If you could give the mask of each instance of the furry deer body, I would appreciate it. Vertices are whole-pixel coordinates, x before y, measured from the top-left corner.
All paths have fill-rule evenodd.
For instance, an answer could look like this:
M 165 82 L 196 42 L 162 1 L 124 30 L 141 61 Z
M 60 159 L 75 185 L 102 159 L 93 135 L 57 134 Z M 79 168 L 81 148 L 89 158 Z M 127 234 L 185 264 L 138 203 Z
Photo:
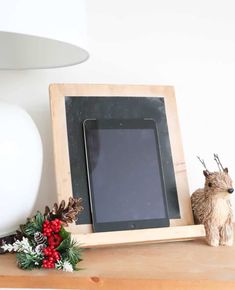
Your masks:
M 231 246 L 233 243 L 233 236 L 232 213 L 232 208 L 230 200 L 230 194 L 233 192 L 232 181 L 228 173 L 228 169 L 222 167 L 217 155 L 215 155 L 215 161 L 217 157 L 217 163 L 219 167 L 220 171 L 218 172 L 209 172 L 207 169 L 203 171 L 205 178 L 205 185 L 203 189 L 199 189 L 194 192 L 191 197 L 193 211 L 194 215 L 195 223 L 204 224 L 206 232 L 206 236 L 208 244 L 212 246 L 216 246 L 223 245 Z M 206 169 L 205 162 L 200 160 L 203 164 Z

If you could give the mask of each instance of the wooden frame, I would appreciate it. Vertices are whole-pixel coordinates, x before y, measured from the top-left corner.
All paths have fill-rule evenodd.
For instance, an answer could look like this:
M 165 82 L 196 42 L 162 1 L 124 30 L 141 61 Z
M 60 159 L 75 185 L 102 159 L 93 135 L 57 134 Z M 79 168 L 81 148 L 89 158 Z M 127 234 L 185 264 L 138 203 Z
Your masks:
M 79 84 L 51 84 L 49 88 L 50 96 L 52 123 L 53 130 L 54 152 L 55 166 L 58 201 L 66 200 L 73 195 L 71 180 L 68 145 L 68 141 L 66 121 L 65 104 L 64 100 L 66 96 L 74 97 L 85 96 L 129 96 L 164 97 L 171 148 L 177 187 L 180 211 L 181 215 L 181 219 L 170 219 L 170 228 L 164 228 L 124 231 L 118 232 L 92 233 L 91 225 L 73 225 L 69 227 L 75 237 L 79 233 L 79 242 L 81 242 L 83 247 L 92 247 L 106 245 L 146 242 L 186 239 L 205 236 L 204 226 L 200 225 L 193 225 L 193 219 L 185 165 L 180 133 L 174 90 L 172 86 L 129 85 Z

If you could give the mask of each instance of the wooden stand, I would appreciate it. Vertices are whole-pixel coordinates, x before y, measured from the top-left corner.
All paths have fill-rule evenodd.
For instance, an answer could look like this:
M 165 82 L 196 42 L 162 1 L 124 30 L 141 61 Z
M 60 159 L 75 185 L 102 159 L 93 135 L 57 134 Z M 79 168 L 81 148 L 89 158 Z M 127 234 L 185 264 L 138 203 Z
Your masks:
M 167 241 L 179 241 L 185 240 L 192 239 L 205 236 L 205 230 L 203 225 L 193 225 L 189 226 L 182 226 L 167 228 L 160 228 L 126 231 L 105 232 L 99 233 L 75 234 L 73 236 L 81 246 L 83 248 L 89 248 L 109 246 L 118 245 L 122 245 L 144 243 L 153 243 Z
M 203 226 L 197 226 L 193 225 L 193 219 L 185 165 L 178 118 L 174 90 L 172 86 L 127 85 L 65 84 L 51 84 L 49 90 L 50 90 L 51 110 L 54 145 L 54 154 L 56 174 L 56 179 L 58 198 L 58 202 L 63 199 L 68 200 L 69 197 L 73 195 L 69 158 L 68 140 L 65 107 L 65 96 L 77 98 L 82 97 L 97 96 L 140 97 L 160 97 L 164 99 L 170 141 L 176 181 L 181 218 L 170 220 L 170 227 L 164 228 L 116 232 L 98 233 L 92 233 L 92 229 L 91 225 L 82 225 L 70 227 L 71 231 L 83 247 L 89 247 L 119 244 L 179 240 L 205 236 L 205 234 Z

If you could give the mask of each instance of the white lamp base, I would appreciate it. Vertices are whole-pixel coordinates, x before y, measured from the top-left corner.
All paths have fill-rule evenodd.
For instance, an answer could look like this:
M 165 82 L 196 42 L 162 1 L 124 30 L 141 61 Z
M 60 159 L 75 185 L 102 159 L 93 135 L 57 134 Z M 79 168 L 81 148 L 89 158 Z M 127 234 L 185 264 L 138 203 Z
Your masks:
M 21 223 L 25 223 L 27 217 L 29 217 L 35 204 L 41 177 L 42 165 L 42 142 L 38 131 L 31 117 L 21 108 L 4 102 L 0 102 L 0 237 L 16 230 Z

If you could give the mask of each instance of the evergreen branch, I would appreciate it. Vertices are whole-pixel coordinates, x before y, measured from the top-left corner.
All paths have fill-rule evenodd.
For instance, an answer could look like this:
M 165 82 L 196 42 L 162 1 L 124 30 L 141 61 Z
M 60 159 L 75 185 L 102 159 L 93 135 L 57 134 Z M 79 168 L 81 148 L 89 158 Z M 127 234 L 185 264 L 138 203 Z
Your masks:
M 43 256 L 35 254 L 30 253 L 20 252 L 21 253 L 17 253 L 16 256 L 18 264 L 18 266 L 22 269 L 27 270 L 31 270 L 34 268 L 41 268 Z
M 44 220 L 45 220 L 43 215 L 38 211 L 36 215 L 33 218 L 29 219 L 25 225 L 20 225 L 20 228 L 24 236 L 25 235 L 27 237 L 33 237 L 36 232 L 42 232 L 42 227 Z
M 77 245 L 76 241 L 75 241 L 70 238 L 70 239 L 66 241 L 67 244 L 64 251 L 63 251 L 61 255 L 62 255 L 63 260 L 65 260 L 72 264 L 74 269 L 75 269 L 76 264 L 81 261 L 82 261 L 81 256 L 82 249 Z

